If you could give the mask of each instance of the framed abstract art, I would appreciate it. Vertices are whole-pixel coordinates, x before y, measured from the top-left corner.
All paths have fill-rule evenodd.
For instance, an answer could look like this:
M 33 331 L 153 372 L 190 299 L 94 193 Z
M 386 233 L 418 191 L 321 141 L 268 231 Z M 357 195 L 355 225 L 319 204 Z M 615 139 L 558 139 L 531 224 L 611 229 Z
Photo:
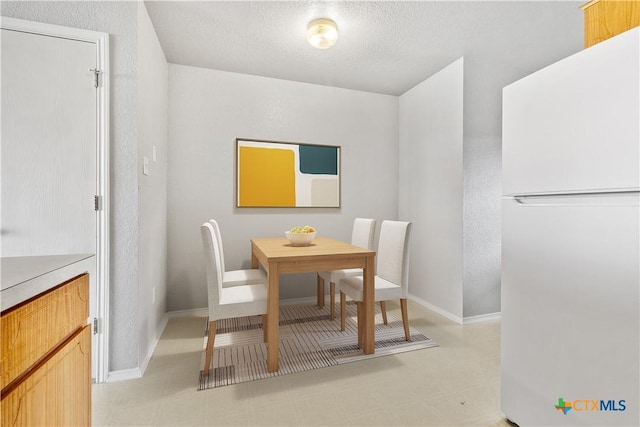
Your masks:
M 236 181 L 237 207 L 307 207 L 336 208 L 340 207 L 340 146 L 335 146 L 271 141 L 236 138 Z

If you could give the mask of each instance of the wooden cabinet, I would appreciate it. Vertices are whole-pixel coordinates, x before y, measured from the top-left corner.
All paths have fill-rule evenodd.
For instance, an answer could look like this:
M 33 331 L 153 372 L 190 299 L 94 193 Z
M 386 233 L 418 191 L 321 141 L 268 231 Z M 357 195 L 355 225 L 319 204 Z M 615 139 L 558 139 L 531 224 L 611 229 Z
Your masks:
M 91 425 L 91 329 L 86 323 L 88 312 L 89 278 L 86 273 L 48 291 L 24 303 L 3 312 L 0 321 L 1 345 L 1 384 L 2 394 L 0 404 L 2 426 Z
M 585 48 L 589 47 L 602 41 L 640 25 L 640 1 L 636 0 L 593 0 L 586 3 L 581 6 L 584 12 L 584 42 Z

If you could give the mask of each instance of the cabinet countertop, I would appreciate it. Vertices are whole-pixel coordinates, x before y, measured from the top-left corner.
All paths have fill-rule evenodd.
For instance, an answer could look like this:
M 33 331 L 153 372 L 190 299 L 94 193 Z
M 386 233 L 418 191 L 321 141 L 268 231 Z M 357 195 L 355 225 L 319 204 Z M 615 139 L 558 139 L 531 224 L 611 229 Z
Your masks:
M 71 254 L 67 255 L 28 256 L 20 257 L 0 257 L 1 292 L 0 297 L 0 311 L 4 311 L 56 286 L 61 283 L 83 273 L 92 271 L 95 264 L 95 256 L 91 254 Z

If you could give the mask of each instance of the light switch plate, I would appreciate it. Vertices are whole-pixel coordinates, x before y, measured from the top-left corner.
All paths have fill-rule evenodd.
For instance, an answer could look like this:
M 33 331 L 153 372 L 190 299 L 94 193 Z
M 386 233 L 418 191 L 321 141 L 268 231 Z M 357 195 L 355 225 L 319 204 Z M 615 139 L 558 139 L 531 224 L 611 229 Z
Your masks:
M 148 175 L 149 173 L 149 161 L 148 157 L 144 156 L 143 161 L 143 173 L 144 175 Z

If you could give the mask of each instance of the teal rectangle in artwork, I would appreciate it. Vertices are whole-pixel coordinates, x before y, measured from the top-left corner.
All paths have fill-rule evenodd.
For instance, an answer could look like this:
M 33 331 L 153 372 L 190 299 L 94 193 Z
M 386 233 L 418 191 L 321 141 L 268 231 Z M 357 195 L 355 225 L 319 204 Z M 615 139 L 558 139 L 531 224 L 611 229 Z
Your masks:
M 329 146 L 299 145 L 300 167 L 300 172 L 307 174 L 315 174 L 338 175 L 338 148 Z

